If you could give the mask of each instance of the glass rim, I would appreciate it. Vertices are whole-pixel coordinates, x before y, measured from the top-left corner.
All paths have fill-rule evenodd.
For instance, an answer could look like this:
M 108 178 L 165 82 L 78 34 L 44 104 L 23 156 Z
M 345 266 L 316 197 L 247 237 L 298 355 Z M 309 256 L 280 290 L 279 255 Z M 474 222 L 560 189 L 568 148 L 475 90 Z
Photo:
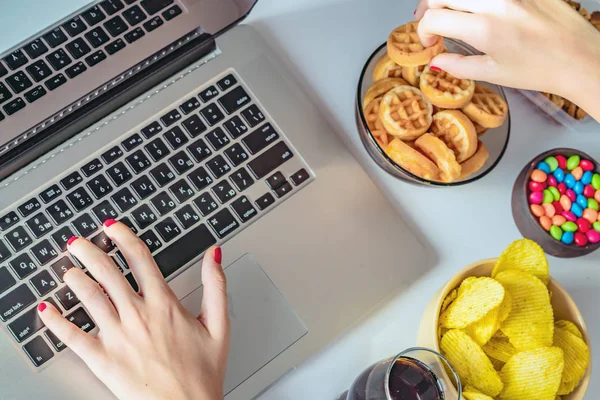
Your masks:
M 440 187 L 452 187 L 465 185 L 476 181 L 486 176 L 494 170 L 503 158 L 507 150 L 510 139 L 512 125 L 510 107 L 507 111 L 508 130 L 506 140 L 500 153 L 495 161 L 487 170 L 476 176 L 462 181 L 454 182 L 442 182 L 426 179 L 418 176 L 405 169 L 391 159 L 376 141 L 368 126 L 364 113 L 361 100 L 362 88 L 366 73 L 373 60 L 377 55 L 387 44 L 387 42 L 381 45 L 370 55 L 361 71 L 357 89 L 356 102 L 356 109 L 364 128 L 368 134 L 368 139 L 380 156 L 384 158 L 393 168 L 412 179 L 417 181 L 422 184 Z M 444 40 L 464 49 L 474 55 L 480 55 L 481 53 L 472 47 L 463 42 L 445 37 Z M 508 105 L 508 101 L 504 88 L 498 85 L 493 85 L 500 90 L 501 95 Z
M 418 351 L 423 351 L 428 352 L 438 357 L 449 367 L 453 374 L 458 387 L 455 387 L 458 393 L 458 400 L 462 400 L 462 385 L 458 374 L 450 362 L 441 354 L 434 350 L 428 348 L 422 347 L 413 347 L 403 351 L 396 356 L 390 364 L 386 372 L 384 382 L 385 395 L 387 400 L 393 400 L 390 395 L 389 384 L 392 368 L 399 359 L 404 357 L 407 353 Z

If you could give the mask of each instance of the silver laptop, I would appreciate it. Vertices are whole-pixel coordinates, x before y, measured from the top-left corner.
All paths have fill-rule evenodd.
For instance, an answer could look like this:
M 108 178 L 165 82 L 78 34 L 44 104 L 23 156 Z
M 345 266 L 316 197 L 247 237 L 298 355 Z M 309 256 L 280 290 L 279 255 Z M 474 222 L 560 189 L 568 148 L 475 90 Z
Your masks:
M 26 0 L 1 3 L 0 20 L 9 33 L 2 38 L 0 76 L 0 399 L 110 399 L 112 395 L 38 318 L 34 307 L 40 300 L 52 301 L 69 320 L 91 334 L 97 333 L 95 322 L 61 278 L 69 268 L 86 268 L 64 250 L 71 235 L 85 236 L 112 256 L 133 287 L 137 285 L 118 250 L 99 228 L 106 218 L 115 218 L 129 225 L 148 245 L 165 277 L 188 310 L 198 313 L 202 296 L 200 262 L 204 251 L 213 244 L 222 244 L 228 280 L 232 339 L 225 389 L 227 399 L 254 399 L 280 377 L 302 363 L 384 301 L 427 272 L 433 259 L 378 191 L 292 77 L 253 28 L 237 24 L 252 10 L 255 0 L 156 0 L 56 1 Z

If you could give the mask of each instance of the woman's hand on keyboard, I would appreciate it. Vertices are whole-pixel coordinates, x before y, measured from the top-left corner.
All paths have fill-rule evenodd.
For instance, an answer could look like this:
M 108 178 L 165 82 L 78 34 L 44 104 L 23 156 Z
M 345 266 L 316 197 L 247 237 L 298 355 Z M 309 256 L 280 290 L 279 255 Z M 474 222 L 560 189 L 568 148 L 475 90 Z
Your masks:
M 600 107 L 596 97 L 600 90 L 600 32 L 573 9 L 564 0 L 421 0 L 414 16 L 419 20 L 419 35 L 424 45 L 431 45 L 438 35 L 463 40 L 486 55 L 466 57 L 454 54 L 440 54 L 430 63 L 460 78 L 468 78 L 496 83 L 505 86 L 550 92 L 568 98 L 600 120 Z
M 81 269 L 73 268 L 65 274 L 64 280 L 88 310 L 100 329 L 96 338 L 82 331 L 65 319 L 50 303 L 44 303 L 39 314 L 46 326 L 84 361 L 98 378 L 120 399 L 174 399 L 214 400 L 223 398 L 223 387 L 229 343 L 229 324 L 225 276 L 221 266 L 221 249 L 216 246 L 206 251 L 202 267 L 203 299 L 199 317 L 194 317 L 184 309 L 164 279 L 145 244 L 125 224 L 106 221 L 104 228 L 105 234 L 119 247 L 140 287 L 140 294 L 136 293 L 108 255 L 84 238 L 70 240 L 69 250 L 90 272 L 99 283 L 94 282 Z

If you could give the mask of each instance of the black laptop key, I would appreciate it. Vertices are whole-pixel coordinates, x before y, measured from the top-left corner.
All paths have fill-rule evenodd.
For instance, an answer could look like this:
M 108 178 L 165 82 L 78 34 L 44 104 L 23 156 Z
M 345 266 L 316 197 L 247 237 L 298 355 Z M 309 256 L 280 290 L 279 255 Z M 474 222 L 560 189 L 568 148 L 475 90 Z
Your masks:
M 0 294 L 4 293 L 5 292 L 10 288 L 15 285 L 17 281 L 15 280 L 9 271 L 6 267 L 0 267 Z
M 163 250 L 154 257 L 156 262 L 164 277 L 168 277 L 204 252 L 204 251 L 217 242 L 204 223 L 197 227 L 189 231 L 172 244 Z
M 165 19 L 165 20 L 169 21 L 171 20 L 182 13 L 182 12 L 181 8 L 177 5 L 175 5 L 170 8 L 162 13 L 162 15 Z
M 113 37 L 119 36 L 128 29 L 128 27 L 124 20 L 120 16 L 116 16 L 111 19 L 105 22 L 104 26 L 109 32 Z
M 15 252 L 17 252 L 28 246 L 28 245 L 32 243 L 32 240 L 23 227 L 19 226 L 8 233 L 5 237 L 8 242 Z
M 169 162 L 173 167 L 179 175 L 182 175 L 194 166 L 193 162 L 185 152 L 182 151 L 169 158 Z
M 9 90 L 4 84 L 0 82 L 0 103 L 2 103 L 11 98 L 12 96 L 12 94 Z
M 164 187 L 175 179 L 175 175 L 170 169 L 166 163 L 161 163 L 150 171 L 150 174 L 154 180 L 155 180 L 159 187 Z
M 106 53 L 105 53 L 101 50 L 97 50 L 97 51 L 93 53 L 89 56 L 85 58 L 85 62 L 91 67 L 92 67 L 103 61 L 107 58 Z
M 88 315 L 83 308 L 79 308 L 70 314 L 66 316 L 67 320 L 72 323 L 78 327 L 83 331 L 87 333 L 93 330 L 96 326 L 93 321 Z
M 176 122 L 181 119 L 181 115 L 177 109 L 174 109 L 161 117 L 160 119 L 163 124 L 166 127 L 168 127 Z
M 129 217 L 122 217 L 120 220 L 120 222 L 124 224 L 131 229 L 133 233 L 138 234 L 138 230 Z
M 141 4 L 148 14 L 152 15 L 165 8 L 174 2 L 174 0 L 142 0 Z
M 119 216 L 117 212 L 107 200 L 106 200 L 95 206 L 92 208 L 92 212 L 101 223 L 109 219 L 115 219 Z
M 58 200 L 57 202 L 47 208 L 46 207 L 46 211 L 51 218 L 57 226 L 68 220 L 73 216 L 73 212 L 67 205 L 64 200 Z M 72 197 L 76 200 L 78 200 L 78 196 Z
M 112 166 L 108 167 L 106 173 L 117 187 L 122 185 L 131 179 L 132 177 L 131 173 L 124 164 L 123 162 L 118 162 Z
M 261 123 L 265 120 L 265 116 L 259 109 L 256 105 L 252 105 L 244 110 L 241 114 L 251 127 L 255 127 Z
M 188 152 L 189 152 L 197 163 L 202 161 L 212 154 L 212 152 L 202 139 L 199 139 L 191 145 L 187 147 Z
M 67 195 L 68 200 L 71 204 L 78 212 L 83 210 L 89 206 L 93 203 L 93 201 L 89 194 L 83 187 L 80 187 L 75 190 Z
M 141 132 L 143 136 L 147 139 L 148 139 L 154 136 L 163 130 L 162 126 L 156 121 L 141 129 Z
M 169 196 L 167 192 L 162 192 L 157 195 L 151 199 L 151 203 L 160 215 L 163 216 L 167 214 L 174 209 L 175 209 L 176 205 L 175 201 Z
M 177 200 L 181 204 L 188 200 L 193 196 L 195 192 L 185 180 L 181 179 L 170 187 L 169 190 Z
M 115 253 L 115 257 L 122 266 L 126 269 L 130 269 L 130 268 L 125 257 L 120 250 Z
M 140 27 L 138 27 L 127 33 L 126 33 L 124 37 L 128 43 L 132 43 L 138 40 L 144 36 L 145 36 L 145 34 L 144 30 Z
M 168 155 L 171 152 L 160 138 L 156 138 L 151 142 L 144 147 L 153 160 L 157 162 Z
M 57 71 L 63 68 L 71 63 L 72 61 L 71 59 L 63 49 L 59 49 L 54 52 L 48 55 L 46 59 L 52 66 Z
M 92 26 L 102 21 L 106 18 L 106 16 L 102 10 L 97 6 L 95 6 L 82 13 L 82 18 L 86 21 L 89 26 Z
M 20 98 L 18 98 L 11 101 L 5 105 L 3 107 L 4 110 L 9 116 L 14 114 L 22 109 L 26 106 L 26 103 Z
M 111 251 L 116 248 L 116 246 L 112 240 L 103 232 L 100 232 L 100 233 L 91 239 L 90 241 L 100 249 L 106 253 L 110 252 Z
M 19 279 L 23 279 L 37 270 L 37 266 L 28 253 L 22 253 L 15 258 L 10 261 L 9 265 L 15 274 Z
M 32 60 L 44 54 L 48 51 L 48 47 L 43 43 L 41 39 L 38 38 L 29 43 L 23 47 L 23 49 Z
M 15 211 L 11 211 L 0 218 L 0 230 L 5 231 L 19 221 L 19 218 Z
M 222 239 L 235 230 L 239 227 L 239 224 L 228 209 L 223 209 L 216 214 L 210 217 L 207 221 L 218 237 Z
M 67 241 L 75 235 L 72 229 L 68 226 L 63 226 L 57 231 L 51 235 L 52 238 L 56 246 L 63 252 L 65 252 L 67 248 Z
M 261 210 L 265 210 L 275 202 L 275 200 L 272 194 L 270 193 L 266 193 L 258 199 L 256 200 L 256 204 L 259 209 Z
M 238 190 L 240 192 L 246 189 L 254 184 L 254 181 L 250 175 L 245 168 L 241 168 L 241 169 L 233 173 L 230 177 L 230 179 Z
M 186 144 L 189 140 L 180 127 L 177 126 L 166 132 L 163 136 L 167 141 L 171 147 L 174 150 Z
M 96 199 L 100 199 L 102 198 L 113 190 L 112 186 L 110 184 L 104 175 L 98 175 L 92 179 L 87 182 L 87 186 L 90 190 Z
M 55 184 L 51 186 L 39 194 L 40 199 L 46 204 L 48 204 L 49 203 L 62 194 L 62 191 L 59 186 Z M 0 229 L 2 229 L 1 220 L 0 222 Z
M 142 172 L 149 167 L 150 167 L 151 163 L 150 161 L 140 149 L 136 151 L 126 158 L 126 161 L 136 174 L 138 174 Z
M 293 153 L 284 142 L 279 142 L 259 156 L 248 163 L 248 168 L 250 169 L 257 179 L 261 179 L 293 157 Z
M 111 38 L 107 34 L 102 27 L 97 27 L 90 31 L 86 33 L 85 36 L 89 43 L 95 48 L 97 48 L 109 42 Z
M 86 26 L 82 19 L 81 18 L 77 16 L 62 25 L 62 28 L 72 37 L 74 37 L 83 32 L 86 30 Z
M 23 349 L 28 356 L 32 362 L 36 367 L 40 367 L 55 355 L 40 335 L 30 342 L 23 346 Z
M 194 111 L 195 110 L 200 107 L 200 103 L 198 99 L 194 98 L 191 98 L 179 106 L 179 108 L 183 113 L 183 114 L 187 115 Z
M 212 187 L 212 191 L 221 203 L 224 204 L 226 203 L 237 195 L 236 191 L 231 186 L 228 181 L 223 181 Z
M 156 16 L 143 24 L 144 29 L 148 32 L 151 32 L 157 28 L 163 25 L 164 23 L 160 16 Z
M 218 101 L 228 114 L 232 114 L 250 102 L 250 97 L 242 86 L 238 86 L 220 98 Z
M 282 185 L 287 181 L 281 172 L 276 172 L 276 173 L 272 175 L 268 178 L 267 177 L 266 182 L 270 189 L 274 190 L 275 189 Z
M 65 46 L 73 58 L 77 59 L 82 57 L 89 53 L 92 50 L 82 38 L 77 38 L 69 43 Z
M 108 15 L 112 15 L 121 10 L 124 8 L 124 4 L 119 0 L 106 0 L 102 2 L 101 1 L 100 5 Z
M 116 146 L 102 154 L 102 158 L 106 164 L 109 164 L 113 162 L 123 155 L 123 153 L 121 149 L 117 146 Z
M 231 203 L 231 207 L 241 221 L 245 223 L 255 216 L 257 215 L 257 210 L 253 207 L 251 202 L 247 199 L 246 195 L 236 200 Z
M 282 185 L 273 190 L 278 198 L 281 198 L 288 194 L 292 189 L 292 187 L 290 183 L 286 181 L 286 182 Z
M 232 138 L 236 139 L 248 132 L 248 128 L 242 121 L 238 116 L 234 116 L 234 117 L 225 122 L 223 125 Z
M 29 78 L 25 74 L 23 71 L 20 71 L 6 78 L 6 81 L 13 90 L 17 94 L 32 86 L 33 84 Z
M 137 200 L 135 197 L 127 187 L 125 187 L 112 196 L 111 197 L 112 200 L 121 213 L 128 211 L 130 209 L 137 204 Z
M 28 60 L 21 50 L 15 50 L 15 51 L 11 53 L 11 54 L 4 58 L 4 62 L 8 65 L 11 70 L 15 70 L 26 64 L 27 64 Z
M 238 166 L 248 160 L 248 155 L 243 148 L 239 143 L 236 143 L 224 151 L 224 153 L 230 162 L 234 166 Z
M 305 182 L 309 177 L 309 176 L 308 172 L 304 169 L 300 169 L 300 170 L 293 174 L 290 178 L 290 179 L 295 186 L 298 186 Z
M 39 60 L 26 67 L 26 69 L 29 74 L 34 80 L 34 81 L 39 82 L 49 77 L 52 73 L 52 71 L 45 61 Z
M 69 258 L 65 256 L 56 262 L 51 265 L 50 268 L 57 278 L 61 283 L 64 281 L 64 274 L 70 269 L 76 267 L 73 263 Z
M 100 160 L 96 158 L 86 164 L 81 168 L 81 172 L 82 172 L 84 176 L 89 177 L 93 175 L 97 172 L 100 171 L 103 167 L 103 165 Z
M 30 279 L 30 282 L 38 294 L 40 296 L 44 296 L 58 286 L 57 284 L 48 271 L 44 270 Z
M 123 16 L 131 26 L 133 26 L 143 21 L 147 18 L 146 14 L 143 11 L 138 5 L 134 5 L 123 12 Z
M 194 203 L 200 212 L 202 216 L 206 217 L 216 210 L 218 207 L 218 205 L 212 196 L 207 192 L 205 192 L 195 199 Z
M 8 71 L 6 67 L 4 67 L 4 66 L 0 61 L 0 77 L 2 77 L 8 74 Z
M 23 284 L 12 291 L 0 299 L 0 319 L 5 322 L 21 312 L 27 307 L 35 302 L 36 298 L 32 291 L 28 288 L 26 284 Z
M 229 139 L 222 129 L 219 127 L 214 130 L 208 133 L 205 137 L 211 145 L 216 152 L 230 143 Z
M 217 155 L 217 156 L 208 161 L 206 165 L 211 172 L 217 179 L 231 171 L 231 168 L 224 159 L 221 155 Z
M 147 204 L 144 204 L 133 211 L 132 211 L 131 215 L 140 229 L 144 229 L 156 221 L 157 218 L 156 215 L 150 208 Z
M 35 245 L 31 247 L 30 251 L 39 264 L 43 266 L 58 256 L 59 255 L 47 239 L 44 240 Z
M 185 129 L 192 138 L 197 137 L 207 129 L 206 125 L 202 121 L 198 115 L 193 115 L 184 121 L 183 120 L 182 124 Z
M 10 324 L 9 323 L 8 328 L 16 340 L 20 343 L 24 341 L 44 327 L 44 325 L 38 314 L 36 306 L 22 315 Z M 56 304 L 52 300 L 51 302 L 56 306 Z M 35 340 L 31 342 L 35 342 Z
M 209 125 L 213 126 L 219 122 L 224 119 L 224 115 L 221 111 L 217 106 L 217 105 L 213 103 L 206 107 L 201 110 L 200 113 Z
M 2 240 L 0 240 L 0 262 L 2 262 L 8 259 L 11 255 L 11 253 Z
M 32 198 L 20 206 L 18 208 L 19 213 L 24 217 L 26 217 L 30 215 L 42 207 L 39 201 L 35 198 Z
M 67 82 L 67 80 L 63 74 L 57 74 L 57 75 L 49 79 L 45 82 L 46 87 L 50 90 L 54 90 L 62 85 Z
M 156 188 L 149 178 L 148 176 L 144 176 L 131 183 L 131 186 L 139 197 L 139 198 L 143 200 L 153 193 L 156 192 Z
M 50 45 L 50 47 L 54 48 L 67 41 L 67 37 L 64 33 L 60 27 L 56 27 L 51 31 L 43 36 L 44 40 Z
M 175 215 L 184 229 L 188 229 L 200 220 L 200 217 L 198 215 L 190 205 L 186 205 L 181 209 L 176 212 Z
M 79 172 L 75 171 L 64 178 L 60 181 L 60 183 L 63 187 L 67 191 L 71 189 L 83 181 L 83 179 L 79 173 Z
M 131 151 L 132 150 L 138 146 L 143 143 L 143 139 L 141 138 L 139 134 L 135 133 L 128 138 L 121 142 L 122 147 L 127 151 Z
M 64 308 L 65 310 L 69 310 L 76 306 L 80 301 L 73 291 L 67 286 L 65 286 L 56 292 L 55 295 L 58 300 Z
M 114 54 L 126 47 L 126 46 L 125 42 L 121 39 L 119 38 L 108 44 L 105 48 L 105 49 L 109 55 L 113 55 Z
M 95 222 L 89 214 L 85 213 L 84 214 L 75 219 L 72 223 L 73 228 L 78 232 L 80 236 L 85 237 L 89 236 L 92 233 L 96 231 L 99 227 L 96 221 Z
M 26 223 L 30 230 L 37 239 L 41 237 L 52 230 L 53 226 L 47 218 L 43 213 L 40 213 L 29 219 Z
M 218 96 L 219 92 L 218 91 L 214 86 L 211 86 L 206 89 L 205 89 L 200 93 L 199 94 L 199 98 L 206 103 L 208 102 L 217 96 Z
M 237 84 L 237 81 L 235 77 L 231 74 L 228 75 L 217 82 L 217 86 L 223 91 L 225 91 Z
M 49 330 L 45 330 L 44 334 L 52 344 L 54 348 L 57 352 L 60 352 L 67 348 L 67 347 L 53 332 Z
M 197 190 L 199 191 L 205 188 L 213 182 L 213 180 L 205 169 L 204 167 L 199 167 L 188 175 L 188 178 Z
M 149 250 L 151 253 L 162 247 L 162 243 L 156 235 L 152 230 L 149 230 L 143 234 L 140 238 L 147 246 Z
M 36 101 L 48 93 L 47 92 L 42 86 L 38 86 L 24 94 L 25 99 L 30 103 L 32 103 Z
M 249 150 L 252 154 L 256 154 L 261 151 L 265 148 L 279 139 L 279 135 L 272 126 L 272 125 L 268 123 L 262 126 L 262 127 L 248 135 L 242 140 L 244 144 Z
M 156 230 L 165 242 L 168 242 L 172 240 L 180 234 L 181 230 L 177 224 L 175 223 L 173 219 L 169 217 L 164 220 L 160 222 L 156 225 Z

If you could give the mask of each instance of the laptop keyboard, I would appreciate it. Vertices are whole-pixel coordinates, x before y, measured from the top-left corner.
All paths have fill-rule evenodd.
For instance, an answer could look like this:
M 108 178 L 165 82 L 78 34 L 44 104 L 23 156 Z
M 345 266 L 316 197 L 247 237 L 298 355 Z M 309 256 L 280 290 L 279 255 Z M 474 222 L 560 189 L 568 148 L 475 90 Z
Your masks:
M 134 289 L 138 287 L 123 256 L 102 230 L 102 223 L 111 217 L 126 224 L 147 244 L 164 276 L 171 277 L 200 256 L 211 245 L 226 241 L 312 180 L 309 169 L 253 97 L 247 87 L 231 72 L 192 93 L 181 102 L 140 129 L 111 144 L 53 181 L 0 218 L 0 323 L 36 368 L 44 365 L 66 346 L 45 329 L 35 310 L 40 300 L 51 302 L 73 322 L 85 331 L 92 331 L 96 326 L 75 295 L 64 282 L 63 276 L 71 268 L 86 268 L 66 252 L 66 242 L 74 235 L 86 237 L 112 257 Z
M 0 60 L 0 104 L 4 112 L 0 111 L 0 121 L 16 113 L 60 86 L 84 73 L 150 32 L 155 30 L 182 13 L 181 7 L 173 0 L 106 0 L 87 9 L 77 16 L 37 38 Z

